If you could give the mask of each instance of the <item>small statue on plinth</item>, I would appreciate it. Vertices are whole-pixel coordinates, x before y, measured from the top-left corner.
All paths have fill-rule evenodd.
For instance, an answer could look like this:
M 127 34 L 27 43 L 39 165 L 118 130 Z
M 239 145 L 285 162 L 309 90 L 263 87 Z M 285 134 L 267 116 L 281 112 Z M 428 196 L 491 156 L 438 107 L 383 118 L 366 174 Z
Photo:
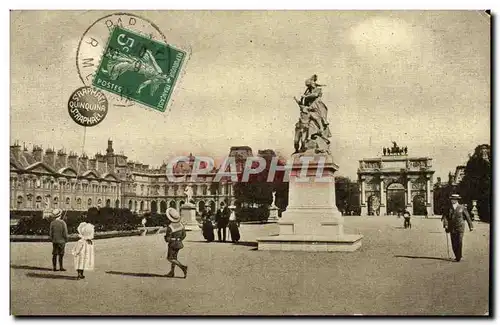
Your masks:
M 478 214 L 477 201 L 478 200 L 472 200 L 472 206 L 471 213 L 473 222 L 474 221 L 478 221 L 480 219 Z
M 184 193 L 186 196 L 186 201 L 189 203 L 194 203 L 193 196 L 193 191 L 191 186 L 189 185 L 187 185 L 185 189 Z
M 317 75 L 314 75 L 305 81 L 306 89 L 300 99 L 294 98 L 300 109 L 299 121 L 295 124 L 295 136 L 294 141 L 295 153 L 310 151 L 317 153 L 329 153 L 329 147 L 331 134 L 327 117 L 328 109 L 321 99 L 322 95 L 322 85 L 317 83 Z
M 273 199 L 271 206 L 272 207 L 276 207 L 275 203 L 276 201 L 276 192 L 275 189 L 272 193 Z

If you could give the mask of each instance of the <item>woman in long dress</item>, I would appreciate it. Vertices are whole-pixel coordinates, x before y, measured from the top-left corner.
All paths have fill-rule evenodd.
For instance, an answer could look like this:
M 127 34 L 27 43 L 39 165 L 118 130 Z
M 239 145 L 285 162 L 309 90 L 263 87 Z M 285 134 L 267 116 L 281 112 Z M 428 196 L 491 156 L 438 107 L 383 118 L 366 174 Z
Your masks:
M 233 205 L 228 208 L 232 211 L 231 212 L 229 219 L 229 225 L 228 225 L 231 237 L 231 241 L 234 242 L 238 242 L 240 238 L 239 226 L 238 225 L 235 213 L 235 205 L 234 207 Z

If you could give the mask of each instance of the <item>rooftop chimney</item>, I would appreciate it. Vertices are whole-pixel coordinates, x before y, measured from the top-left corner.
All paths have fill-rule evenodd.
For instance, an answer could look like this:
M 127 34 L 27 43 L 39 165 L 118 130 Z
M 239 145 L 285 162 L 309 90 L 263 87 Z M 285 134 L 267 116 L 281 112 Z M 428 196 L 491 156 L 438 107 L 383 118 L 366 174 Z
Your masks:
M 56 154 L 54 150 L 49 148 L 45 151 L 45 155 L 43 158 L 43 162 L 47 165 L 52 168 L 55 168 Z
M 43 150 L 42 148 L 38 146 L 34 146 L 32 151 L 33 153 L 33 158 L 34 158 L 36 162 L 41 162 L 43 158 Z
M 88 156 L 84 154 L 78 159 L 79 161 L 79 173 L 82 173 L 88 170 Z
M 14 156 L 17 161 L 21 160 L 20 159 L 21 151 L 21 147 L 16 141 L 15 144 L 11 146 L 10 147 L 11 152 Z
M 67 165 L 71 168 L 78 172 L 78 157 L 76 153 L 72 152 L 71 151 L 68 157 Z
M 56 164 L 56 169 L 58 170 L 62 168 L 67 166 L 67 155 L 63 150 L 59 150 L 57 153 Z
M 94 158 L 90 159 L 89 160 L 88 169 L 91 170 L 96 170 L 96 159 Z

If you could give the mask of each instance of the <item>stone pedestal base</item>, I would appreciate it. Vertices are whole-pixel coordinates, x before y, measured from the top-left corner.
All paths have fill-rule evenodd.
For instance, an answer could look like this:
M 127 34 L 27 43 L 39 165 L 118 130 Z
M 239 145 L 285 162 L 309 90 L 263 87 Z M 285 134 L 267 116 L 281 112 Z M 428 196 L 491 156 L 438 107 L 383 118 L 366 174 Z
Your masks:
M 366 205 L 362 205 L 361 207 L 361 211 L 360 215 L 363 216 L 368 216 L 368 209 Z
M 299 155 L 293 155 L 294 161 L 289 186 L 289 206 L 278 222 L 279 228 L 279 234 L 266 237 L 258 238 L 258 250 L 307 251 L 323 251 L 327 252 L 340 251 L 354 251 L 361 246 L 362 235 L 345 235 L 343 227 L 344 219 L 335 204 L 335 186 L 333 174 L 339 167 L 334 164 L 331 156 L 324 154 L 312 155 L 314 161 L 307 164 L 298 162 Z M 321 180 L 317 177 L 322 175 Z
M 269 209 L 269 215 L 268 222 L 270 223 L 274 223 L 278 221 L 279 220 L 278 213 L 278 208 L 275 206 L 271 206 Z
M 362 235 L 347 235 L 347 234 L 336 236 L 325 236 L 303 235 L 279 235 L 271 236 L 258 239 L 258 250 L 271 251 L 302 251 L 325 252 L 337 252 L 341 251 L 346 252 L 353 252 L 360 248 L 362 243 Z
M 196 209 L 194 205 L 190 203 L 186 203 L 180 208 L 181 222 L 185 225 L 185 229 L 188 230 L 195 230 L 200 228 L 196 219 Z

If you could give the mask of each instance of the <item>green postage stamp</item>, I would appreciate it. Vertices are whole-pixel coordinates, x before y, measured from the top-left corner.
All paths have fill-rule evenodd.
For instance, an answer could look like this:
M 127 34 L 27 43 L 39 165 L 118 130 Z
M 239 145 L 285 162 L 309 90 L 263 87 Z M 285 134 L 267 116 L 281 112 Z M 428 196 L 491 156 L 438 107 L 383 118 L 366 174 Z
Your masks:
M 93 86 L 121 96 L 153 108 L 159 111 L 164 112 L 169 101 L 186 56 L 185 52 L 120 27 L 115 27 L 110 37 L 99 67 L 93 80 Z

